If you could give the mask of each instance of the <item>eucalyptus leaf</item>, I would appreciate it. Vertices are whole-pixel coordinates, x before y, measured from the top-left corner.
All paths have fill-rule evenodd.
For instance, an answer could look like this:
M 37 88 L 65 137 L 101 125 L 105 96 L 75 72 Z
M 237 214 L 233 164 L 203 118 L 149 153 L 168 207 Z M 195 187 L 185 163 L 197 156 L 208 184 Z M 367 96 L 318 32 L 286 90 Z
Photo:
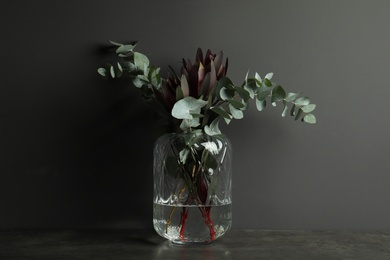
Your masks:
M 300 97 L 302 98 L 297 98 L 299 99 L 295 100 L 295 104 L 298 106 L 305 106 L 309 104 L 310 103 L 310 99 L 307 97 Z
M 123 69 L 120 63 L 118 61 L 117 64 L 119 71 L 123 72 Z
M 149 76 L 148 76 L 152 85 L 156 87 L 158 89 L 162 88 L 161 87 L 161 78 L 159 72 L 160 69 L 159 68 L 155 69 L 154 68 L 149 72 Z
M 273 76 L 273 75 L 272 71 L 271 73 L 266 74 L 265 79 L 271 80 Z
M 202 118 L 205 116 L 203 114 L 191 113 L 191 114 L 195 120 L 195 118 Z
M 244 107 L 240 109 L 242 110 L 243 110 L 243 111 L 248 109 L 249 107 L 249 102 L 246 102 L 245 100 L 241 100 L 243 101 L 241 102 Z
M 288 110 L 288 106 L 285 104 L 284 108 L 281 115 L 283 117 L 287 116 L 286 115 Z
M 249 96 L 249 97 L 253 99 L 255 95 L 253 88 L 248 84 L 247 83 L 244 87 L 244 89 L 248 92 Z
M 205 149 L 203 152 L 202 156 L 203 158 L 204 156 L 203 164 L 204 162 L 204 167 L 207 169 L 217 169 L 218 165 L 218 163 L 214 156 L 209 151 Z M 204 155 L 203 157 L 203 154 L 207 154 L 208 155 Z
M 298 120 L 302 114 L 303 112 L 304 111 L 300 108 L 299 108 L 295 116 L 295 120 Z
M 236 108 L 230 104 L 229 103 L 229 108 L 232 116 L 234 117 L 232 118 L 238 119 L 242 119 L 243 117 L 243 112 L 240 110 Z
M 113 66 L 110 66 L 110 74 L 112 78 L 115 78 L 115 70 Z
M 241 87 L 235 86 L 234 89 L 239 95 L 242 99 L 247 100 L 249 99 L 250 95 L 248 91 Z
M 291 116 L 295 116 L 295 112 L 296 106 L 294 103 L 292 107 L 291 106 L 290 114 Z
M 316 106 L 315 104 L 309 104 L 301 107 L 304 113 L 310 113 L 315 110 Z
M 217 118 L 213 120 L 213 122 L 208 126 L 207 124 L 204 128 L 205 133 L 210 136 L 213 136 L 221 134 L 221 132 L 219 128 L 219 118 Z
M 264 84 L 268 87 L 272 87 L 272 82 L 267 78 L 265 78 L 263 82 L 264 82 Z
M 256 99 L 256 107 L 258 111 L 262 111 L 266 106 L 266 101 L 264 100 L 260 100 Z
M 121 53 L 117 55 L 122 58 L 127 58 L 133 56 L 133 53 L 131 52 L 129 52 L 124 54 L 122 53 Z
M 259 88 L 261 86 L 262 80 L 259 74 L 256 72 L 255 75 L 255 79 L 257 80 L 256 83 L 258 86 Z
M 316 117 L 312 114 L 308 114 L 304 116 L 303 120 L 307 123 L 311 124 L 315 124 L 316 122 Z
M 226 111 L 223 108 L 219 107 L 211 107 L 210 109 L 214 112 L 223 117 L 223 118 L 230 119 L 233 117 Z
M 222 89 L 224 87 L 229 89 L 233 89 L 233 82 L 227 77 L 222 77 L 222 78 L 218 80 L 218 84 L 217 85 L 219 89 Z
M 223 118 L 226 124 L 229 125 L 232 119 L 233 118 Z
M 299 93 L 294 93 L 290 92 L 292 93 L 288 93 L 285 98 L 285 99 L 287 102 L 291 102 L 295 100 L 299 95 Z
M 272 90 L 272 88 L 264 86 L 261 86 L 258 90 L 257 95 L 257 99 L 260 101 L 262 101 L 266 99 L 270 94 Z
M 192 119 L 183 119 L 180 125 L 180 129 L 185 130 L 189 130 L 187 129 L 198 127 L 200 124 L 199 117 L 195 117 Z
M 194 145 L 195 144 L 199 143 L 202 139 L 203 137 L 203 133 L 201 129 L 193 129 L 189 135 L 185 135 L 184 138 L 186 146 L 190 147 Z
M 138 88 L 141 88 L 147 83 L 139 77 L 137 76 L 138 77 L 134 77 L 132 80 L 133 84 Z
M 233 99 L 229 99 L 225 100 L 227 101 L 233 106 L 238 109 L 242 109 L 246 106 L 241 102 Z
M 190 96 L 188 96 L 176 102 L 173 107 L 171 113 L 174 118 L 181 119 L 193 119 L 193 117 L 191 113 L 199 114 L 202 107 L 206 105 L 208 103 L 207 102 L 201 99 L 196 99 Z
M 107 75 L 107 70 L 104 68 L 100 68 L 97 70 L 100 75 L 104 77 L 108 76 Z
M 128 52 L 132 52 L 132 50 L 133 50 L 135 46 L 133 45 L 122 45 L 118 47 L 116 51 L 117 54 L 127 54 Z
M 245 83 L 247 83 L 249 74 L 249 70 L 248 70 L 245 77 Z
M 137 71 L 137 69 L 134 63 L 133 63 L 129 61 L 124 61 L 123 63 L 123 67 L 127 69 L 129 72 L 133 72 Z
M 188 149 L 185 148 L 179 152 L 180 163 L 181 162 L 183 164 L 185 164 L 187 160 L 188 156 L 190 152 Z
M 144 72 L 146 66 L 147 68 L 149 65 L 149 60 L 146 55 L 143 54 L 138 52 L 134 52 L 134 63 L 137 68 L 143 70 Z
M 220 91 L 220 95 L 221 99 L 226 101 L 227 100 L 232 99 L 234 95 L 234 91 L 231 90 L 225 87 L 222 87 Z
M 123 44 L 113 41 L 109 40 L 110 43 L 116 46 L 118 46 L 118 47 L 123 45 Z
M 286 94 L 283 88 L 279 85 L 275 87 L 272 91 L 271 103 L 272 102 L 276 102 L 280 101 L 284 99 Z

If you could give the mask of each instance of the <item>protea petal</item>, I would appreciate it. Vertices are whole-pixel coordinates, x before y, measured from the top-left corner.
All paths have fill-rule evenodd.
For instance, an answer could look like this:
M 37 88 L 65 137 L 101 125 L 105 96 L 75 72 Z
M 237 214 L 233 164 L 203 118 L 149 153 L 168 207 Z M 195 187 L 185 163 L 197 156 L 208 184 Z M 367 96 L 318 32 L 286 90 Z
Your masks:
M 204 58 L 204 63 L 207 67 L 209 65 L 211 60 L 215 58 L 214 57 L 210 49 L 208 49 Z
M 217 80 L 221 79 L 220 78 L 224 77 L 226 73 L 225 72 L 225 67 L 223 64 L 222 67 L 221 65 L 217 74 Z
M 217 77 L 215 67 L 214 61 L 212 59 L 211 61 L 210 78 L 210 84 L 208 90 L 209 92 L 210 90 L 210 89 L 214 87 L 214 86 L 217 82 Z
M 215 57 L 214 62 L 216 71 L 220 72 L 219 71 L 222 64 L 223 58 L 223 51 L 220 51 Z
M 163 84 L 162 89 L 162 94 L 163 98 L 166 102 L 168 104 L 171 108 L 176 101 L 175 95 L 176 95 L 175 91 L 173 89 L 170 85 L 171 81 L 169 81 L 169 78 L 166 83 L 167 84 Z
M 199 92 L 200 88 L 205 75 L 205 69 L 202 63 L 200 61 L 198 72 L 198 83 L 197 88 L 199 94 Z
M 197 50 L 195 62 L 198 61 L 203 62 L 203 53 L 201 48 L 198 48 Z
M 189 87 L 187 79 L 185 75 L 183 74 L 182 73 L 181 80 L 181 89 L 183 93 L 183 97 L 185 97 L 189 96 Z
M 196 66 L 192 66 L 192 67 L 188 73 L 188 78 L 187 76 L 188 84 L 189 86 L 190 96 L 198 98 L 198 67 Z
M 205 76 L 203 81 L 202 82 L 199 92 L 199 96 L 203 96 L 202 95 L 206 98 L 207 98 L 209 89 L 210 89 L 210 72 L 207 72 Z
M 189 71 L 193 65 L 192 64 L 191 60 L 189 59 L 187 59 L 187 70 Z

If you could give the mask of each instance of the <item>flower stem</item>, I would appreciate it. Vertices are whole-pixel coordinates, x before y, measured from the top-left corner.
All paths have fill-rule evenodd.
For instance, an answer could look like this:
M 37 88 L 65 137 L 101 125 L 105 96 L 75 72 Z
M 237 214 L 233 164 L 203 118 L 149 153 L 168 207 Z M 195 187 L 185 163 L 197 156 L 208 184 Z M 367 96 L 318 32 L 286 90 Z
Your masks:
M 180 235 L 180 239 L 184 239 L 185 237 L 185 228 L 188 216 L 188 209 L 185 207 L 182 208 L 181 218 L 180 223 L 181 221 Z

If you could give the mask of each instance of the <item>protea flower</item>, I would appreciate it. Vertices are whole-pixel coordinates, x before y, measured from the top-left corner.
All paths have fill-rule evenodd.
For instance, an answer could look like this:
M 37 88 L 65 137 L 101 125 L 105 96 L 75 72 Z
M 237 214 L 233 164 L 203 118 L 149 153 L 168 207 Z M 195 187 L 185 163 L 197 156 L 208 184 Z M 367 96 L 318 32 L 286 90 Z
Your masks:
M 228 58 L 223 66 L 223 51 L 221 51 L 217 54 L 213 54 L 209 48 L 204 56 L 201 48 L 198 48 L 194 64 L 188 59 L 186 62 L 183 58 L 180 77 L 174 73 L 169 75 L 165 83 L 162 88 L 162 93 L 169 110 L 172 108 L 176 101 L 184 97 L 191 96 L 198 100 L 201 96 L 203 100 L 207 100 L 210 94 L 217 84 L 218 80 L 226 75 L 228 64 Z

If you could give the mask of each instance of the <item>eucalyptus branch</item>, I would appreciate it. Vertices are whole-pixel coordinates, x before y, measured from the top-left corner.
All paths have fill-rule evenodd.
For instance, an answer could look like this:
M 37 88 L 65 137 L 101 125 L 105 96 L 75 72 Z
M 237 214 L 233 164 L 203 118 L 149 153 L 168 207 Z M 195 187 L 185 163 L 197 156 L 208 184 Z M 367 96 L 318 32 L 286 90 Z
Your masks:
M 120 61 L 115 65 L 108 64 L 98 69 L 98 73 L 104 77 L 119 78 L 125 74 L 129 75 L 134 85 L 141 90 L 143 97 L 148 100 L 153 99 L 156 110 L 169 118 L 173 118 L 172 124 L 175 125 L 175 120 L 179 120 L 180 130 L 185 131 L 196 129 L 204 129 L 208 135 L 216 135 L 221 134 L 218 125 L 221 118 L 228 124 L 234 119 L 242 119 L 251 99 L 255 100 L 257 110 L 262 111 L 269 101 L 274 107 L 279 102 L 283 103 L 282 118 L 288 113 L 297 120 L 311 124 L 316 124 L 316 117 L 312 114 L 317 105 L 310 103 L 309 97 L 300 97 L 300 93 L 286 93 L 283 87 L 272 82 L 273 73 L 267 73 L 263 80 L 257 72 L 253 78 L 246 75 L 245 80 L 241 86 L 235 85 L 226 75 L 228 64 L 227 59 L 223 65 L 223 52 L 213 55 L 209 49 L 204 56 L 202 51 L 198 48 L 195 63 L 183 60 L 183 65 L 180 76 L 169 66 L 172 72 L 165 80 L 160 75 L 160 68 L 151 65 L 147 56 L 139 52 L 134 51 L 137 42 L 125 44 L 110 41 L 116 48 L 116 53 Z

